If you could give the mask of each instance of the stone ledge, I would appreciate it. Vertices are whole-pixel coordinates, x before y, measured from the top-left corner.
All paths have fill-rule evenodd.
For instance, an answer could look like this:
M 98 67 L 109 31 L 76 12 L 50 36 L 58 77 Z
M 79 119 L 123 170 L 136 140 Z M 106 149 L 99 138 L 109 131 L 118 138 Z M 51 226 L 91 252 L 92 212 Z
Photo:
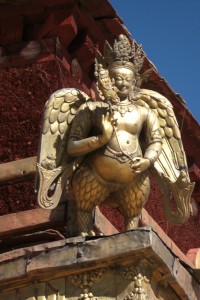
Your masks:
M 65 276 L 75 273 L 79 273 L 84 271 L 102 267 L 117 267 L 123 265 L 136 265 L 141 261 L 146 261 L 152 272 L 159 272 L 162 278 L 166 278 L 167 281 L 180 297 L 185 297 L 182 299 L 191 299 L 195 300 L 200 299 L 200 292 L 198 283 L 190 273 L 192 271 L 188 266 L 182 265 L 178 258 L 171 252 L 153 230 L 149 227 L 135 229 L 131 231 L 98 238 L 86 238 L 80 237 L 49 243 L 40 248 L 30 248 L 23 252 L 16 254 L 14 260 L 1 261 L 0 270 L 0 286 L 2 291 L 6 291 L 12 287 L 13 289 L 20 285 L 25 284 L 34 280 L 48 280 Z
M 164 243 L 177 257 L 178 258 L 186 264 L 192 268 L 195 268 L 195 265 L 192 260 L 183 253 L 177 246 L 169 237 L 164 231 L 148 213 L 145 209 L 142 209 L 140 220 L 143 226 L 149 226 L 153 228 L 153 229 L 160 238 Z

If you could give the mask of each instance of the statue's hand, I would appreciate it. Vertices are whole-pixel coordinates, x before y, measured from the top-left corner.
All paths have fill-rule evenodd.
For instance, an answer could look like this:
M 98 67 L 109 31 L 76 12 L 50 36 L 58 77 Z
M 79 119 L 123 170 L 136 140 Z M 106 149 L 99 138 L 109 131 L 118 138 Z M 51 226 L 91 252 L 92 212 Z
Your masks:
M 103 144 L 104 144 L 108 143 L 111 138 L 113 134 L 114 129 L 113 125 L 114 127 L 114 122 L 110 114 L 108 112 L 106 115 L 102 115 L 102 135 L 100 139 Z
M 148 169 L 150 166 L 150 160 L 146 158 L 137 157 L 133 159 L 131 166 L 134 172 L 137 173 L 141 173 Z

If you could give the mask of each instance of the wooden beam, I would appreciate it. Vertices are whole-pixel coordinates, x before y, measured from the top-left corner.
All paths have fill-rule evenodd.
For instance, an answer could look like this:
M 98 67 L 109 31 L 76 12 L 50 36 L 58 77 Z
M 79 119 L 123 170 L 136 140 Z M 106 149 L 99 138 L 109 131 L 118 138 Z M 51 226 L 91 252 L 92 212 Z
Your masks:
M 37 29 L 35 33 L 33 36 L 34 39 L 41 39 L 45 37 L 53 37 L 58 36 L 61 42 L 64 47 L 67 47 L 77 35 L 78 29 L 75 19 L 74 19 L 73 15 L 70 15 L 71 11 L 69 10 L 63 10 L 61 11 L 53 12 L 47 19 L 43 26 L 38 30 Z
M 0 186 L 12 183 L 26 180 L 34 175 L 36 171 L 36 165 L 37 157 L 35 156 L 36 157 L 32 157 L 20 160 L 10 162 L 2 164 L 0 164 Z
M 13 235 L 20 235 L 38 230 L 43 230 L 47 228 L 52 228 L 54 223 L 54 225 L 59 224 L 64 224 L 65 212 L 65 204 L 60 204 L 56 209 L 52 210 L 47 210 L 40 208 L 10 214 L 2 216 L 0 216 L 0 235 L 1 239 Z
M 21 42 L 21 41 L 23 30 L 24 22 L 23 24 L 24 18 L 25 17 L 19 16 L 14 16 L 16 17 L 11 19 L 5 18 L 4 17 L 1 21 L 0 28 L 1 29 L 0 36 L 0 42 L 1 46 L 3 46 L 11 44 L 15 44 Z

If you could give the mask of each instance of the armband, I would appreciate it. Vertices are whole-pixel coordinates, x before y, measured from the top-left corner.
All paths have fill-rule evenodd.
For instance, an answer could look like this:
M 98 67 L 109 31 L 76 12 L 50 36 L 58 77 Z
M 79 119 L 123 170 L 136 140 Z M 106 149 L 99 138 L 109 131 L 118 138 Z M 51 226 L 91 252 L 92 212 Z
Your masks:
M 160 150 L 148 149 L 145 153 L 144 158 L 146 158 L 150 160 L 152 166 L 154 163 L 155 163 L 159 156 L 161 151 Z

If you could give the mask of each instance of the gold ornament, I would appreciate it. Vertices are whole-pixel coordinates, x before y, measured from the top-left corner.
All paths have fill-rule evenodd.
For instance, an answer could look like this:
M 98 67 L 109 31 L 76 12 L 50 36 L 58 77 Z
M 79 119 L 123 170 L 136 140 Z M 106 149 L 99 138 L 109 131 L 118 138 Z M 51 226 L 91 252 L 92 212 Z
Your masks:
M 69 280 L 72 281 L 70 282 L 82 290 L 82 292 L 79 297 L 78 300 L 98 300 L 98 297 L 96 297 L 92 294 L 90 290 L 92 286 L 93 286 L 95 282 L 100 280 L 105 272 L 106 272 L 106 269 L 105 268 L 101 268 L 93 271 L 89 271 L 81 274 L 77 274 L 69 276 Z
M 113 200 L 125 217 L 126 231 L 137 227 L 140 213 L 148 198 L 150 187 L 148 175 L 148 171 L 152 172 L 161 188 L 165 205 L 165 212 L 168 219 L 174 223 L 184 223 L 190 215 L 189 204 L 194 185 L 190 182 L 185 154 L 182 143 L 178 124 L 170 101 L 165 97 L 154 91 L 138 88 L 142 81 L 139 71 L 141 68 L 144 56 L 141 47 L 137 47 L 124 36 L 120 35 L 118 41 L 115 41 L 113 48 L 106 42 L 104 57 L 98 53 L 96 62 L 95 73 L 98 87 L 102 100 L 94 102 L 84 93 L 77 89 L 62 89 L 54 93 L 47 102 L 45 107 L 40 146 L 40 153 L 38 157 L 38 201 L 41 207 L 50 209 L 55 207 L 61 198 L 72 198 L 76 206 L 78 234 L 87 235 L 94 235 L 93 224 L 93 212 L 96 206 L 106 201 L 111 193 Z M 172 212 L 170 198 L 172 194 L 177 206 L 176 210 Z M 49 196 L 49 190 L 53 191 L 53 195 Z

